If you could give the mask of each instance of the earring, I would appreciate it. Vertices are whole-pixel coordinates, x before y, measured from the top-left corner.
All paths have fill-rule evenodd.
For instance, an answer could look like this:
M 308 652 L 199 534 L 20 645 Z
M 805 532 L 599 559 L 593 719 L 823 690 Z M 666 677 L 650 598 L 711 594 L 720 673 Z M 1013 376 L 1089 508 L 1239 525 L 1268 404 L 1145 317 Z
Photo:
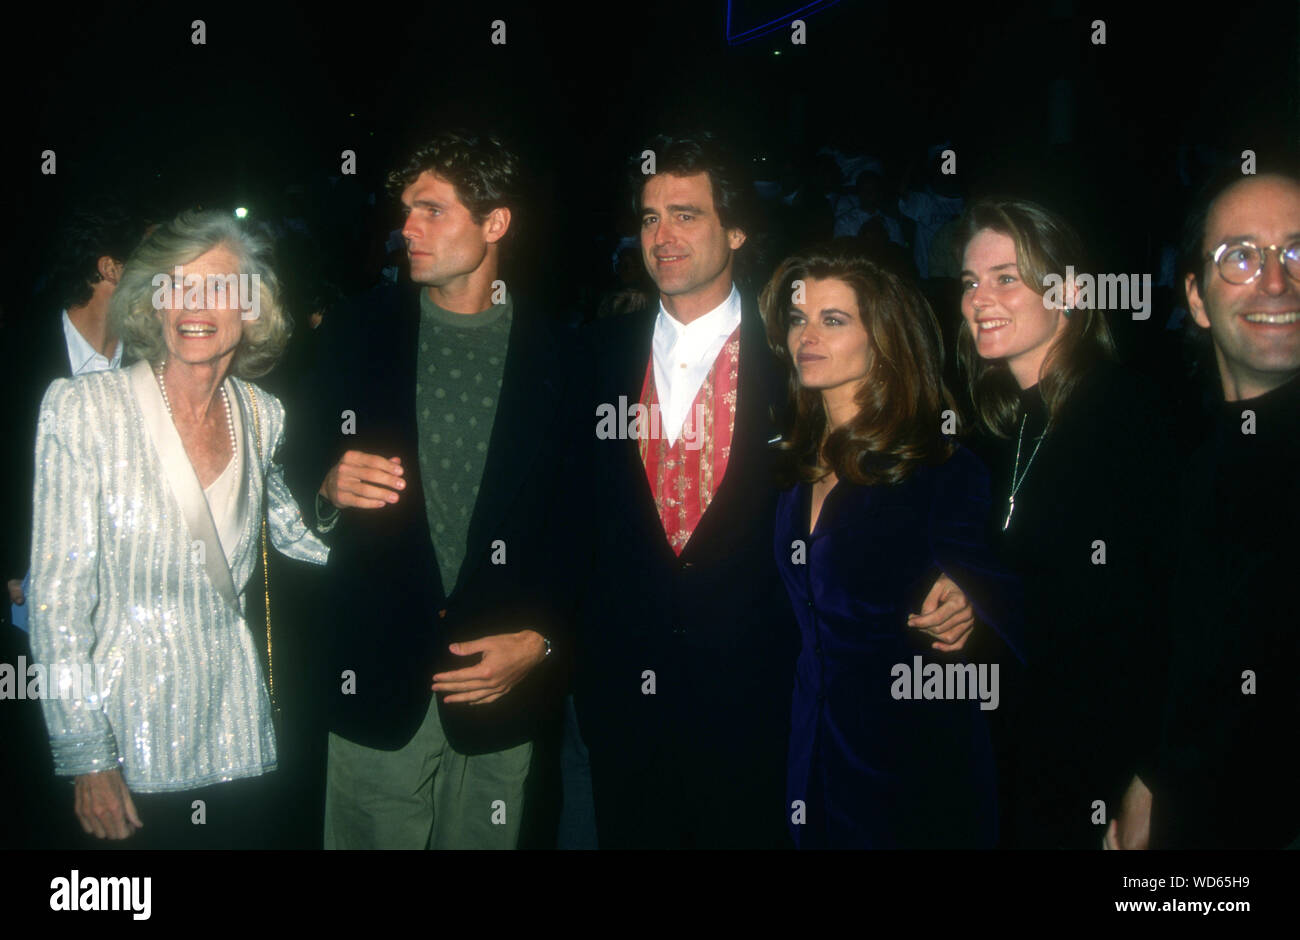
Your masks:
M 1071 308 L 1067 307 L 1063 309 L 1063 314 L 1066 319 L 1069 319 L 1073 311 Z

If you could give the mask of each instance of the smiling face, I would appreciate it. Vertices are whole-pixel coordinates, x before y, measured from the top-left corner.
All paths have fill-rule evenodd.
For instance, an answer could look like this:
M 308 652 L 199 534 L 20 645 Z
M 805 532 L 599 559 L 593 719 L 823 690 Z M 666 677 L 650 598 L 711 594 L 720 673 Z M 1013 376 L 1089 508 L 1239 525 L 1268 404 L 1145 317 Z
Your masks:
M 787 338 L 787 346 L 802 386 L 849 400 L 870 374 L 872 356 L 870 340 L 863 321 L 856 294 L 852 287 L 842 280 L 829 278 L 805 280 L 804 302 L 791 305 Z
M 209 276 L 222 277 L 230 284 L 229 275 L 238 275 L 240 270 L 237 255 L 225 244 L 216 246 L 182 267 L 183 280 L 188 282 L 193 274 L 202 278 L 202 287 L 194 294 L 201 299 L 196 305 L 187 306 L 184 301 L 190 291 L 183 291 L 179 299 L 173 291 L 166 292 L 166 305 L 159 311 L 168 357 L 191 365 L 221 363 L 228 365 L 243 335 L 239 290 L 209 291 Z
M 1300 373 L 1300 285 L 1285 273 L 1276 252 L 1268 252 L 1262 272 L 1250 284 L 1236 285 L 1225 282 L 1212 262 L 1202 264 L 1200 279 L 1189 275 L 1186 283 L 1190 312 L 1198 324 L 1210 331 L 1227 400 L 1253 398 L 1279 386 Z M 1207 217 L 1202 252 L 1207 254 L 1226 241 L 1249 240 L 1258 246 L 1285 245 L 1300 237 L 1300 186 L 1280 177 L 1263 176 L 1233 185 L 1217 199 Z
M 481 223 L 475 223 L 467 207 L 460 201 L 452 184 L 426 170 L 402 192 L 401 201 L 406 217 L 402 229 L 410 262 L 411 279 L 414 283 L 440 288 L 452 287 L 456 281 L 465 279 L 483 264 L 490 244 L 498 241 L 504 231 L 496 232 L 499 221 L 490 216 Z
M 984 228 L 973 237 L 964 251 L 961 278 L 961 310 L 980 358 L 1005 360 L 1023 389 L 1037 384 L 1043 364 L 1054 340 L 1064 331 L 1067 321 L 1061 310 L 1045 305 L 1044 296 L 1023 282 L 1018 264 L 1015 244 L 1010 236 Z
M 732 253 L 743 245 L 746 237 L 740 229 L 725 229 L 715 208 L 709 176 L 705 172 L 684 177 L 662 172 L 649 178 L 643 187 L 641 199 L 641 246 L 646 269 L 658 287 L 665 307 L 677 319 L 688 322 L 720 305 L 730 293 L 732 276 Z

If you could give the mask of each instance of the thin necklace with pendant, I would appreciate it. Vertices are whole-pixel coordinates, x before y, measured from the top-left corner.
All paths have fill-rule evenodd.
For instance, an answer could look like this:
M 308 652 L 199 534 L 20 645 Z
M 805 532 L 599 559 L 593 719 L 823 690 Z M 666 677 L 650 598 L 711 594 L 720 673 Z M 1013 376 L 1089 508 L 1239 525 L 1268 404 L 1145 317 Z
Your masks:
M 1012 486 L 1008 500 L 1008 511 L 1002 527 L 1004 531 L 1008 528 L 1015 506 L 1015 497 L 1027 474 L 1047 432 L 1046 427 L 1039 437 L 1027 462 L 1024 473 L 1019 473 L 1019 463 L 1023 439 L 1023 435 L 1028 416 L 1027 412 L 1023 415 L 1019 434 L 1012 479 Z

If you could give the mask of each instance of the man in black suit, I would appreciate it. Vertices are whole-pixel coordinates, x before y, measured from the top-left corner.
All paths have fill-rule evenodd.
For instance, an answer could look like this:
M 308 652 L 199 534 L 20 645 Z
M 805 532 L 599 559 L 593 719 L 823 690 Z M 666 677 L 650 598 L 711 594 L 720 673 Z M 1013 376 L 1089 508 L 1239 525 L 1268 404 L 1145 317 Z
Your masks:
M 74 212 L 56 234 L 47 284 L 33 315 L 6 328 L 2 344 L 5 355 L 3 400 L 16 429 L 7 461 L 12 472 L 10 485 L 0 489 L 3 504 L 0 571 L 6 582 L 7 594 L 0 606 L 0 659 L 17 667 L 20 659 L 32 664 L 26 633 L 11 622 L 26 619 L 24 577 L 29 568 L 33 516 L 34 452 L 39 405 L 51 381 L 120 366 L 123 348 L 108 319 L 109 303 L 128 257 L 144 235 L 144 224 L 111 199 L 99 199 Z M 16 779 L 0 782 L 0 791 L 31 794 L 16 803 L 27 808 L 8 835 L 21 843 L 49 846 L 51 831 L 39 809 L 48 801 L 59 801 L 55 821 L 68 817 L 56 788 L 38 701 L 9 701 L 0 704 L 0 741 L 14 757 L 0 762 Z
M 659 303 L 646 313 L 599 321 L 589 334 L 588 434 L 594 428 L 590 536 L 576 541 L 590 552 L 582 561 L 590 573 L 580 606 L 575 698 L 583 738 L 589 750 L 600 847 L 780 847 L 787 844 L 784 787 L 796 627 L 774 557 L 774 412 L 785 405 L 787 379 L 768 347 L 753 293 L 735 284 L 736 259 L 751 228 L 753 191 L 735 159 L 710 134 L 655 139 L 631 169 L 644 264 L 659 290 Z M 964 596 L 945 578 L 933 588 L 913 626 L 931 633 L 945 649 L 960 648 L 973 622 Z
M 301 427 L 286 462 L 302 506 L 316 503 L 317 527 L 331 545 L 321 631 L 328 665 L 330 734 L 326 795 L 326 848 L 511 848 L 517 845 L 533 736 L 556 713 L 563 678 L 556 662 L 567 646 L 563 553 L 555 543 L 567 506 L 554 496 L 566 485 L 567 353 L 539 312 L 525 307 L 499 278 L 502 246 L 510 231 L 520 172 L 518 159 L 494 137 L 444 133 L 421 148 L 389 178 L 389 189 L 401 199 L 411 282 L 376 289 L 339 308 L 321 326 L 311 388 L 295 418 Z

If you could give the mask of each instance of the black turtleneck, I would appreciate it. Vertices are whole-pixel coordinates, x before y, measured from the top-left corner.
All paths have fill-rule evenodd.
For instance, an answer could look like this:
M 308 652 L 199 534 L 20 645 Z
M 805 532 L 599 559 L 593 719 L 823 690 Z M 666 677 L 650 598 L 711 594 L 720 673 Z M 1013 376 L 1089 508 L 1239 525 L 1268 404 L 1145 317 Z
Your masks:
M 1300 606 L 1294 589 L 1300 565 L 1300 375 L 1279 388 L 1253 399 L 1221 403 L 1205 441 L 1189 460 L 1182 495 L 1178 560 L 1170 607 L 1174 633 L 1161 761 L 1150 783 L 1153 793 L 1153 847 L 1282 847 L 1300 837 L 1300 685 L 1295 671 L 1300 660 Z
M 1037 386 L 1023 391 L 1019 417 L 1008 440 L 979 439 L 971 444 L 990 467 L 996 525 L 1001 526 L 1006 515 L 1018 443 L 1020 483 L 1010 524 L 998 535 L 1006 562 L 1025 579 L 1027 629 L 1025 670 L 1012 670 L 987 631 L 978 631 L 971 645 L 1002 663 L 1003 706 L 993 720 L 1000 753 L 1004 844 L 1026 847 L 1098 847 L 1104 829 L 1093 821 L 1093 801 L 1103 800 L 1108 818 L 1117 812 L 1126 786 L 1157 750 L 1166 625 L 1162 600 L 1168 584 L 1167 541 L 1172 527 L 1178 475 L 1172 435 L 1172 408 L 1151 382 L 1124 367 L 1108 364 L 1096 367 L 1076 388 L 1051 425 Z
M 1047 423 L 1047 409 L 1039 385 L 1035 385 L 1021 391 L 1020 396 L 1021 405 L 1020 414 L 1025 423 L 1025 436 L 1041 434 Z

